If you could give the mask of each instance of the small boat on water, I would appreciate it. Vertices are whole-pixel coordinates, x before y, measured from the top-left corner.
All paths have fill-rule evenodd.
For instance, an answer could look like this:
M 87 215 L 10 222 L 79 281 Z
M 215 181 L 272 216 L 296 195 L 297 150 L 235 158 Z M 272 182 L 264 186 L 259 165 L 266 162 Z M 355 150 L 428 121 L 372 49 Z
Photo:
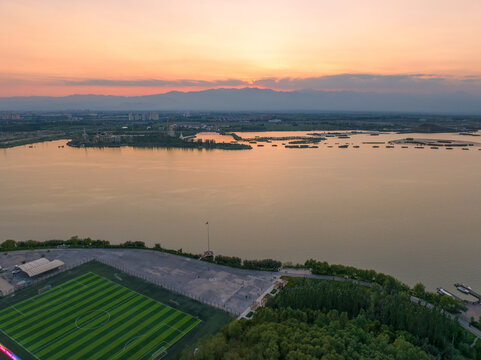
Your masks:
M 441 295 L 445 295 L 450 297 L 453 298 L 455 297 L 449 292 L 442 288 L 437 288 L 437 293 Z
M 466 294 L 470 294 L 471 290 L 472 290 L 469 286 L 462 284 L 455 284 L 456 289 L 461 292 Z

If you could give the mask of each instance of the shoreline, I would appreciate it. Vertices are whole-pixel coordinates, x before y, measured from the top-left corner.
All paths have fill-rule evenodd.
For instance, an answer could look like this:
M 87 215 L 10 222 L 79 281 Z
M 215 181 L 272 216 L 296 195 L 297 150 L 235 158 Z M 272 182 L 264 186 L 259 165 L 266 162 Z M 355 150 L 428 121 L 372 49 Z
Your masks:
M 14 262 L 31 261 L 39 257 L 45 257 L 64 261 L 66 267 L 95 260 L 123 271 L 138 274 L 145 280 L 158 284 L 167 289 L 225 310 L 234 315 L 240 317 L 247 314 L 252 310 L 251 306 L 269 293 L 273 286 L 281 281 L 281 277 L 299 277 L 340 282 L 352 281 L 358 285 L 370 287 L 374 283 L 333 275 L 322 275 L 290 268 L 283 268 L 276 272 L 253 270 L 232 267 L 225 264 L 218 264 L 191 258 L 147 248 L 58 248 L 46 249 L 39 249 L 17 250 L 12 251 L 15 255 L 2 260 L 7 268 L 13 267 Z M 481 339 L 481 331 L 471 326 L 466 314 L 450 314 L 442 309 L 450 319 L 458 319 L 459 325 L 477 337 Z M 429 308 L 436 307 L 429 301 L 418 297 L 411 293 L 411 303 L 420 304 Z M 405 292 L 412 292 L 412 290 L 406 290 L 400 282 L 396 291 Z M 388 275 L 381 274 L 388 277 L 398 281 Z M 476 310 L 481 307 L 478 303 Z M 248 295 L 244 293 L 249 289 Z M 232 277 L 239 279 L 234 281 Z M 474 309 L 470 308 L 469 313 Z

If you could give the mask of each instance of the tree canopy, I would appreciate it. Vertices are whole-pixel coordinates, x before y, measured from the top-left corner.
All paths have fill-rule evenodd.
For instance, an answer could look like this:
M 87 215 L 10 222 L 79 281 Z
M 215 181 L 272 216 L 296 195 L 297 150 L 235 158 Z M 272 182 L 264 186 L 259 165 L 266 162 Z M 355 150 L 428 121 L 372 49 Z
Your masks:
M 361 286 L 351 282 L 340 282 L 310 279 L 291 279 L 286 287 L 275 297 L 269 300 L 266 308 L 259 309 L 251 320 L 242 319 L 231 323 L 214 336 L 206 339 L 199 344 L 195 359 L 205 360 L 230 359 L 308 360 L 319 359 L 325 360 L 412 359 L 481 359 L 481 348 L 470 347 L 472 340 L 464 330 L 454 321 L 443 315 L 439 308 L 429 308 L 411 302 L 408 293 L 395 290 L 389 290 L 377 285 L 369 287 Z M 194 359 L 194 349 L 186 349 L 181 356 L 182 359 Z

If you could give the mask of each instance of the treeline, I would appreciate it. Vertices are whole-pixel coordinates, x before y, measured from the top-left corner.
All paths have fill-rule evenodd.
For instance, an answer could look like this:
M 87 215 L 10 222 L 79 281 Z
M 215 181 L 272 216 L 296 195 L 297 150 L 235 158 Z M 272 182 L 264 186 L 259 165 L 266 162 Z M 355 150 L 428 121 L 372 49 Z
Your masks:
M 112 147 L 127 146 L 153 148 L 173 148 L 196 149 L 213 149 L 236 150 L 247 150 L 253 148 L 249 145 L 245 144 L 217 142 L 214 140 L 208 140 L 196 139 L 192 141 L 185 141 L 176 136 L 170 136 L 160 133 L 154 134 L 130 135 L 123 135 L 116 141 L 111 137 L 99 138 L 92 137 L 86 139 L 82 137 L 73 138 L 67 145 L 75 147 Z
M 40 248 L 50 248 L 62 246 L 75 247 L 96 247 L 101 248 L 117 246 L 119 247 L 122 245 L 111 245 L 109 241 L 103 240 L 94 240 L 88 237 L 86 238 L 80 238 L 77 236 L 73 236 L 67 240 L 48 240 L 44 241 L 28 240 L 24 241 L 6 240 L 0 245 L 1 249 L 5 251 L 12 250 L 20 250 Z
M 460 345 L 467 339 L 465 331 L 454 321 L 443 314 L 438 307 L 429 308 L 424 306 L 413 304 L 408 293 L 396 291 L 389 291 L 385 288 L 376 285 L 369 287 L 360 286 L 351 282 L 338 282 L 308 279 L 294 279 L 283 292 L 282 296 L 278 297 L 271 303 L 275 307 L 290 307 L 296 309 L 303 309 L 326 310 L 335 309 L 342 312 L 346 312 L 351 319 L 362 312 L 370 319 L 392 327 L 397 330 L 407 331 L 416 336 L 419 340 L 428 339 L 430 343 L 444 351 L 449 348 L 450 344 Z
M 143 241 L 129 241 L 119 244 L 110 244 L 110 242 L 105 240 L 94 240 L 90 238 L 81 238 L 78 236 L 73 236 L 67 240 L 54 240 L 40 241 L 30 240 L 24 241 L 6 240 L 0 244 L 1 251 L 23 250 L 43 248 L 69 247 L 76 248 L 126 248 L 149 249 L 201 260 L 232 267 L 254 270 L 271 271 L 278 271 L 282 264 L 281 262 L 272 259 L 252 260 L 243 260 L 238 257 L 234 257 L 218 255 L 213 258 L 204 258 L 199 254 L 184 252 L 182 248 L 177 250 L 163 248 L 159 243 L 155 244 L 153 248 L 148 248 Z
M 247 269 L 253 270 L 272 271 L 277 272 L 282 265 L 282 262 L 275 260 L 271 259 L 251 260 L 243 260 L 239 257 L 234 257 L 221 255 L 217 255 L 213 258 L 202 258 L 202 255 L 183 252 L 183 249 L 175 250 L 166 249 L 162 248 L 160 244 L 155 244 L 154 249 L 155 250 L 166 252 L 187 257 L 201 259 L 201 260 L 210 262 L 231 267 Z
M 472 316 L 470 320 L 470 325 L 473 326 L 478 329 L 481 330 L 481 314 L 476 322 L 476 319 Z
M 357 280 L 364 281 L 371 283 L 376 283 L 385 287 L 389 290 L 409 291 L 409 287 L 393 277 L 382 273 L 379 273 L 374 270 L 369 270 L 359 269 L 354 267 L 337 264 L 330 264 L 324 261 L 323 262 L 310 259 L 305 262 L 304 267 L 311 270 L 313 274 L 344 277 Z
M 212 262 L 219 264 L 233 267 L 255 270 L 272 271 L 277 272 L 282 265 L 282 262 L 275 260 L 271 259 L 253 260 L 246 260 L 242 261 L 242 259 L 238 257 L 233 257 L 220 255 L 216 255 Z
M 126 241 L 126 242 L 114 245 L 105 240 L 94 240 L 88 237 L 86 238 L 81 238 L 77 236 L 73 236 L 67 240 L 50 240 L 42 241 L 28 240 L 24 241 L 6 240 L 0 245 L 1 250 L 22 250 L 40 248 L 46 248 L 63 247 L 61 246 L 70 247 L 115 248 L 146 248 L 145 242 L 139 241 Z
M 213 337 L 206 339 L 199 344 L 195 359 L 201 360 L 234 359 L 284 359 L 288 360 L 307 359 L 339 360 L 344 359 L 400 359 L 481 359 L 481 344 L 471 347 L 472 339 L 456 322 L 444 316 L 438 308 L 431 309 L 412 303 L 406 293 L 395 290 L 388 294 L 381 286 L 364 287 L 350 282 L 339 282 L 311 279 L 291 279 L 286 287 L 274 298 L 270 298 L 266 307 L 257 311 L 252 320 L 234 321 Z M 181 359 L 194 359 L 194 349 L 186 349 L 182 355 Z
M 282 266 L 281 262 L 273 259 L 251 260 L 243 260 L 238 257 L 233 257 L 221 255 L 217 255 L 213 258 L 204 258 L 199 254 L 184 252 L 182 248 L 177 250 L 162 248 L 160 244 L 155 244 L 154 248 L 148 248 L 143 241 L 127 241 L 124 243 L 114 245 L 105 240 L 94 240 L 90 238 L 81 238 L 77 236 L 73 236 L 67 240 L 53 240 L 41 241 L 29 240 L 25 241 L 5 240 L 0 246 L 1 251 L 22 250 L 41 248 L 52 248 L 62 246 L 70 247 L 115 248 L 128 248 L 151 249 L 164 252 L 232 267 L 254 270 L 270 271 L 277 272 Z M 391 276 L 371 270 L 364 270 L 342 265 L 331 265 L 326 262 L 322 262 L 310 259 L 303 265 L 295 265 L 296 268 L 306 268 L 311 270 L 313 274 L 343 277 L 345 278 L 364 281 L 370 284 L 379 284 L 389 293 L 395 291 L 408 293 L 443 309 L 451 313 L 458 313 L 466 310 L 466 306 L 460 302 L 448 296 L 436 294 L 426 291 L 424 285 L 420 284 L 416 284 L 412 290 L 408 286 Z
M 307 313 L 299 310 L 285 309 L 272 309 L 266 308 L 260 310 L 255 316 L 253 320 L 244 320 L 232 322 L 217 334 L 200 342 L 194 356 L 194 349 L 186 348 L 181 355 L 182 360 L 223 360 L 227 359 L 244 360 L 345 360 L 349 359 L 364 360 L 372 359 L 381 360 L 395 359 L 404 360 L 430 360 L 429 356 L 420 347 L 416 346 L 409 341 L 410 335 L 402 332 L 391 332 L 387 330 L 378 333 L 372 330 L 376 324 L 361 315 L 349 321 L 345 313 L 340 313 L 334 310 L 325 314 L 319 311 L 311 311 Z
M 225 265 L 228 266 L 241 268 L 242 266 L 242 259 L 238 257 L 233 257 L 220 255 L 216 255 L 214 259 L 214 262 L 221 265 Z
M 278 271 L 278 270 L 282 265 L 283 264 L 279 261 L 274 260 L 270 259 L 265 259 L 263 260 L 244 260 L 243 264 L 246 269 L 262 270 L 269 271 Z
M 465 305 L 449 296 L 428 292 L 422 284 L 416 284 L 413 289 L 391 276 L 371 270 L 360 269 L 350 266 L 335 264 L 331 264 L 311 259 L 305 262 L 304 267 L 311 270 L 313 274 L 343 277 L 348 279 L 352 279 L 380 285 L 389 293 L 394 291 L 403 292 L 413 295 L 434 305 L 442 307 L 442 309 L 451 313 L 458 313 L 466 310 Z

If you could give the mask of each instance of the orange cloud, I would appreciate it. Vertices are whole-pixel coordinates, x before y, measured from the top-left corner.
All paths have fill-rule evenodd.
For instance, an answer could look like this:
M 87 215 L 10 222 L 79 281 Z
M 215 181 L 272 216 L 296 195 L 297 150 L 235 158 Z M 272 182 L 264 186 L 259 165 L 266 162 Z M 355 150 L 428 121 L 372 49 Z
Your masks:
M 192 0 L 110 0 L 100 1 L 23 0 L 0 2 L 0 78 L 9 79 L 8 86 L 1 85 L 0 96 L 17 95 L 53 95 L 92 92 L 98 93 L 127 94 L 151 93 L 158 90 L 201 88 L 199 84 L 184 84 L 182 79 L 192 79 L 208 88 L 219 86 L 211 83 L 223 79 L 237 79 L 239 85 L 261 79 L 276 78 L 306 79 L 341 74 L 437 74 L 448 77 L 458 77 L 481 74 L 480 14 L 481 4 L 478 0 L 464 0 L 461 4 L 450 1 L 429 0 L 421 1 L 342 0 L 336 1 L 300 0 L 231 1 L 211 0 L 200 1 Z M 107 79 L 120 82 L 126 81 L 125 86 L 65 83 L 59 84 L 35 79 Z M 172 83 L 159 86 L 132 86 L 127 82 L 161 79 Z

